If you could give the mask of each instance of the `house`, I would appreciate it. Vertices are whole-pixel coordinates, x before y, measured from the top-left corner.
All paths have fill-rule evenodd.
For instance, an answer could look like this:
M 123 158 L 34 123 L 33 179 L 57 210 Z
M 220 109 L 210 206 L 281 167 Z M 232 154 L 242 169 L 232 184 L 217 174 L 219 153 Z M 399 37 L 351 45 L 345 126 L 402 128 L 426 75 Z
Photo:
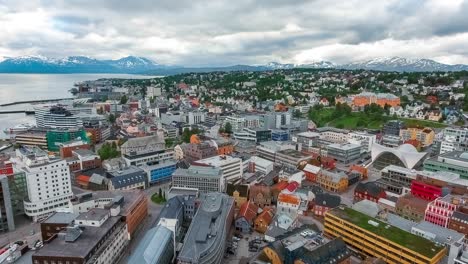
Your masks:
M 430 110 L 432 111 L 428 111 L 426 115 L 428 120 L 437 122 L 441 120 L 443 117 L 443 115 L 441 111 L 437 110 Z
M 327 211 L 334 208 L 339 206 L 341 203 L 341 198 L 340 196 L 327 193 L 318 193 L 320 194 L 316 194 L 314 201 L 314 205 L 313 209 L 314 215 L 319 216 L 324 216 Z
M 226 189 L 226 193 L 230 196 L 234 198 L 236 207 L 238 208 L 249 199 L 248 198 L 249 185 L 245 184 L 240 184 L 228 183 Z
M 273 208 L 269 207 L 264 207 L 263 210 L 254 221 L 254 229 L 258 232 L 264 234 L 268 228 L 268 227 L 272 221 L 275 213 Z
M 376 203 L 378 202 L 380 198 L 385 198 L 386 196 L 385 190 L 374 182 L 365 182 L 367 183 L 360 182 L 356 187 L 354 191 L 354 200 L 357 201 L 365 200 L 369 200 Z
M 270 206 L 271 204 L 272 199 L 271 190 L 269 186 L 261 185 L 254 185 L 250 187 L 249 197 L 249 201 L 253 202 L 256 205 L 261 208 L 263 208 L 266 206 Z
M 272 201 L 274 202 L 278 201 L 277 200 L 278 195 L 290 184 L 286 181 L 280 181 L 271 187 L 271 191 Z
M 299 207 L 301 203 L 301 201 L 300 197 L 294 194 L 280 193 L 278 197 L 277 205 L 277 209 L 278 213 L 284 213 L 290 216 L 291 216 L 294 220 L 299 213 Z
M 319 102 L 320 105 L 325 106 L 329 106 L 330 103 L 329 102 L 327 98 L 323 97 Z
M 236 230 L 240 231 L 243 233 L 249 233 L 251 230 L 253 226 L 253 221 L 254 219 L 257 215 L 258 210 L 258 206 L 253 203 L 249 201 L 247 201 L 241 205 L 240 209 L 235 221 L 235 226 Z

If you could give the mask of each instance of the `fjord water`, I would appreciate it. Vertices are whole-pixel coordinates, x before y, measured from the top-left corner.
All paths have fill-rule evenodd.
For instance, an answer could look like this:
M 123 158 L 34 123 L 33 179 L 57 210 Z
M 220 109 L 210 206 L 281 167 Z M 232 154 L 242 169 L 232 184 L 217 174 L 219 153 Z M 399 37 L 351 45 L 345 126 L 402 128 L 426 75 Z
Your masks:
M 69 91 L 75 83 L 87 80 L 93 80 L 103 78 L 132 78 L 136 79 L 147 78 L 151 78 L 151 76 L 124 74 L 0 74 L 0 104 L 22 101 L 48 99 L 69 98 L 73 97 Z M 8 137 L 3 132 L 4 129 L 9 128 L 22 123 L 34 123 L 34 117 L 23 114 L 5 114 L 0 116 L 0 138 L 4 138 Z M 0 107 L 0 111 L 13 110 L 32 108 L 28 105 L 11 105 L 13 106 Z

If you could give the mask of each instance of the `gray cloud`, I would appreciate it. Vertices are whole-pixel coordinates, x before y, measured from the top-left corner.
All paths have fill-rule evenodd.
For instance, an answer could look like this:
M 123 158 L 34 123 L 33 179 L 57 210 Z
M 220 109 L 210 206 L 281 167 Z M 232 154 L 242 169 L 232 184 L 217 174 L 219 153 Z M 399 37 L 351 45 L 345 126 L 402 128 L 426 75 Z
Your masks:
M 128 55 L 146 56 L 162 63 L 195 66 L 247 63 L 263 63 L 274 60 L 284 62 L 308 62 L 319 59 L 330 60 L 340 63 L 371 58 L 378 56 L 398 56 L 431 58 L 450 63 L 468 63 L 466 48 L 468 44 L 468 0 L 396 0 L 376 1 L 354 0 L 345 1 L 319 0 L 306 1 L 266 0 L 220 0 L 216 1 L 164 0 L 153 1 L 145 0 L 122 1 L 118 0 L 44 0 L 26 1 L 0 0 L 0 56 L 35 55 L 55 56 L 86 55 L 101 58 L 116 58 Z

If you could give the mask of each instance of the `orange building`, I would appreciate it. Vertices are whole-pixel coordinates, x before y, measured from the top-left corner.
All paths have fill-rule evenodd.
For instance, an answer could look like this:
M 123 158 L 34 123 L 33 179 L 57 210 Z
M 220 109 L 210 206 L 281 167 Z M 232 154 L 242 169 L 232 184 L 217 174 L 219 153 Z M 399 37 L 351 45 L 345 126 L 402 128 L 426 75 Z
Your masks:
M 222 141 L 217 141 L 218 149 L 218 155 L 228 155 L 234 152 L 234 146 L 232 142 L 228 140 L 224 140 Z
M 365 167 L 358 165 L 352 165 L 349 170 L 350 172 L 355 171 L 359 172 L 362 175 L 363 179 L 367 179 L 368 175 L 368 169 Z
M 146 196 L 144 191 L 140 190 L 136 191 L 132 190 L 133 191 L 123 191 L 118 194 L 124 194 L 125 202 L 121 214 L 122 214 L 127 225 L 129 238 L 130 239 L 134 233 L 146 218 L 148 214 L 148 200 Z M 128 195 L 132 198 L 128 199 L 127 195 Z
M 392 94 L 384 93 L 379 93 L 363 92 L 351 98 L 337 98 L 336 103 L 340 102 L 341 103 L 351 103 L 352 99 L 352 107 L 363 107 L 370 104 L 374 103 L 378 105 L 383 108 L 386 105 L 395 107 L 400 105 L 400 98 Z
M 256 231 L 263 234 L 267 231 L 268 227 L 272 221 L 272 220 L 274 216 L 274 210 L 270 207 L 265 207 L 263 210 L 263 212 L 259 214 L 257 218 L 254 221 L 254 227 Z

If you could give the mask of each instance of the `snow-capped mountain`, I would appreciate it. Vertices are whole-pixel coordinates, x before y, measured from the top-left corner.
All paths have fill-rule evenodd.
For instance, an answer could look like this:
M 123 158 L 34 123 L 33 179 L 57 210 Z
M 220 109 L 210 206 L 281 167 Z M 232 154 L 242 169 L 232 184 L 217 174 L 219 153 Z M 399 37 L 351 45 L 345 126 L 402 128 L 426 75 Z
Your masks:
M 411 59 L 399 57 L 384 57 L 365 61 L 346 64 L 338 66 L 338 68 L 351 69 L 365 69 L 369 70 L 392 71 L 396 71 L 400 72 L 404 71 L 409 72 L 422 71 L 420 72 L 435 71 L 453 71 L 468 70 L 468 65 L 452 65 L 444 64 L 428 59 Z
M 270 69 L 283 69 L 304 68 L 308 68 L 327 69 L 334 68 L 337 66 L 331 62 L 325 61 L 318 61 L 314 62 L 305 64 L 282 64 L 277 62 L 273 62 L 267 63 L 267 64 L 263 66 Z
M 342 69 L 360 69 L 386 71 L 406 71 L 410 72 L 419 71 L 455 71 L 468 70 L 468 65 L 450 65 L 444 64 L 428 59 L 410 59 L 398 57 L 380 58 L 360 62 L 338 65 L 328 61 L 320 61 L 303 64 L 298 64 L 271 62 L 267 64 L 254 66 L 248 65 L 240 65 L 217 67 L 189 68 L 178 66 L 168 66 L 159 64 L 149 59 L 142 57 L 130 56 L 115 60 L 99 60 L 94 58 L 83 56 L 72 56 L 61 58 L 52 58 L 41 56 L 22 56 L 20 57 L 0 57 L 0 73 L 144 73 L 156 75 L 169 75 L 181 73 L 192 72 L 233 71 L 261 71 L 281 69 L 306 68 L 321 69 L 329 69 L 333 68 Z
M 137 73 L 155 69 L 162 66 L 148 59 L 141 57 L 130 56 L 116 60 L 100 60 L 85 56 L 72 56 L 61 58 L 52 58 L 41 56 L 23 56 L 19 57 L 11 58 L 6 57 L 3 61 L 0 62 L 0 72 L 21 73 Z
M 108 61 L 109 64 L 117 68 L 121 69 L 125 71 L 136 72 L 142 72 L 158 68 L 163 67 L 163 66 L 149 59 L 143 57 L 129 56 L 116 60 L 112 60 Z

